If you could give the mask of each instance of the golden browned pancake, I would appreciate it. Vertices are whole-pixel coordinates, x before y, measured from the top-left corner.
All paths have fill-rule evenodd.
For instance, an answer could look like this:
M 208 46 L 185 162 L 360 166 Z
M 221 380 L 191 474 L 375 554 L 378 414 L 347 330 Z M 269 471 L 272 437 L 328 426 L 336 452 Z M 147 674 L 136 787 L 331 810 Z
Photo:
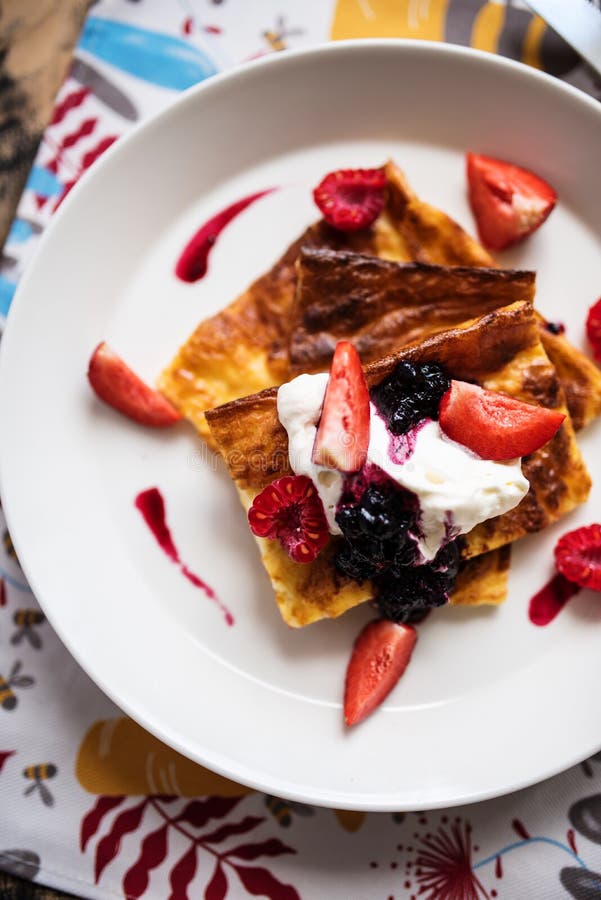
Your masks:
M 511 558 L 511 549 L 509 544 L 496 549 L 468 559 L 462 560 L 450 598 L 450 604 L 465 606 L 499 605 L 505 601 L 507 593 L 507 584 Z
M 290 375 L 328 370 L 338 340 L 351 340 L 365 364 L 394 352 L 404 346 L 493 310 L 522 300 L 532 303 L 535 291 L 535 272 L 482 267 L 442 266 L 420 263 L 398 263 L 350 252 L 302 247 L 297 262 L 297 288 L 290 338 Z
M 302 247 L 297 262 L 297 286 L 290 340 L 290 374 L 327 370 L 338 339 L 351 340 L 365 363 L 408 343 L 460 323 L 471 317 L 522 299 L 533 301 L 536 273 L 524 271 L 482 267 L 444 267 L 420 263 L 398 263 L 352 253 Z M 595 364 L 569 343 L 563 335 L 552 334 L 541 317 L 541 341 L 558 374 L 574 426 L 578 430 L 601 412 L 601 374 Z
M 564 336 L 552 333 L 547 327 L 547 323 L 543 320 L 540 324 L 541 332 L 541 341 L 549 358 L 555 367 L 559 381 L 566 397 L 566 402 L 575 430 L 580 430 L 601 414 L 601 372 L 592 360 L 572 346 Z
M 328 369 L 337 342 L 341 339 L 351 340 L 365 365 L 404 346 L 474 317 L 476 309 L 480 314 L 522 300 L 532 303 L 535 290 L 535 273 L 486 267 L 438 266 L 425 263 L 398 263 L 350 252 L 302 247 L 297 262 L 297 287 L 290 339 L 290 376 Z M 451 599 L 451 603 L 463 605 L 501 604 L 506 599 L 510 556 L 509 545 L 462 562 Z
M 433 336 L 367 366 L 365 372 L 370 387 L 387 377 L 400 360 L 440 363 L 452 378 L 470 381 L 535 404 L 565 411 L 565 400 L 553 367 L 542 348 L 538 323 L 531 304 L 522 301 Z M 514 510 L 476 527 L 465 538 L 464 555 L 467 559 L 505 545 L 529 533 L 540 530 L 586 499 L 591 483 L 574 438 L 569 416 L 553 440 L 523 461 L 523 470 L 531 485 L 528 494 Z M 276 405 L 277 390 L 273 388 L 207 412 L 206 417 L 214 439 L 239 490 L 244 508 L 248 508 L 256 494 L 277 477 L 290 473 L 287 436 L 278 419 Z M 330 561 L 338 539 L 333 538 L 324 552 L 313 563 L 302 565 L 292 562 L 277 542 L 257 539 L 266 568 L 272 580 L 281 613 L 288 624 L 300 627 L 323 617 L 333 617 L 373 596 L 369 583 L 359 585 L 337 573 Z

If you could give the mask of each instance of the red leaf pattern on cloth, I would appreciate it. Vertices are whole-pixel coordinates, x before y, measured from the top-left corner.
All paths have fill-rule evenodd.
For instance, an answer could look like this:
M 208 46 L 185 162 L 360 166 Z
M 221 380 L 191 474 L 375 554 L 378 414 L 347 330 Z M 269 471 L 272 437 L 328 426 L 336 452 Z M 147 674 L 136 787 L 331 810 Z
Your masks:
M 86 87 L 76 90 L 70 93 L 56 105 L 50 125 L 56 125 L 63 121 L 68 112 L 80 106 L 90 93 L 90 89 Z
M 216 866 L 210 881 L 206 887 L 204 896 L 205 900 L 224 900 L 227 894 L 228 886 L 227 878 L 219 860 L 217 860 Z
M 84 852 L 89 841 L 97 832 L 105 815 L 125 800 L 123 796 L 99 796 L 95 805 L 84 817 L 82 820 L 80 832 L 80 847 L 82 852 Z
M 527 840 L 531 838 L 529 833 L 523 824 L 519 819 L 514 819 L 512 822 L 512 827 L 515 831 L 522 839 Z
M 10 751 L 0 751 L 0 772 L 1 772 L 6 761 L 10 757 L 16 753 L 15 749 Z
M 198 840 L 203 843 L 221 843 L 229 837 L 238 834 L 243 834 L 251 830 L 264 821 L 264 818 L 258 817 L 248 816 L 238 823 L 229 823 L 208 834 L 200 836 Z
M 108 834 L 100 840 L 96 848 L 95 863 L 95 882 L 97 883 L 102 873 L 106 867 L 118 854 L 122 838 L 127 834 L 135 830 L 139 825 L 149 801 L 146 797 L 142 802 L 121 813 L 115 820 Z
M 228 798 L 215 796 L 202 800 L 192 800 L 176 818 L 174 821 L 186 823 L 196 828 L 204 827 L 209 820 L 223 818 L 241 801 L 241 797 Z
M 171 893 L 168 900 L 189 900 L 187 889 L 194 877 L 197 867 L 197 851 L 196 846 L 194 843 L 176 864 L 171 871 L 170 880 Z
M 257 844 L 242 844 L 226 852 L 227 858 L 236 857 L 245 860 L 250 861 L 262 856 L 268 856 L 273 857 L 285 854 L 296 854 L 296 850 L 284 844 L 278 838 L 273 838 Z
M 84 155 L 81 162 L 82 169 L 87 169 L 117 140 L 117 136 L 107 136 L 98 142 L 98 144 Z
M 123 890 L 126 898 L 139 898 L 147 889 L 151 870 L 159 866 L 166 858 L 168 845 L 167 838 L 168 826 L 167 822 L 157 830 L 148 835 L 143 841 L 141 845 L 140 855 L 134 864 L 126 873 L 123 880 Z
M 264 868 L 257 867 L 233 866 L 246 890 L 253 896 L 264 896 L 272 900 L 300 900 L 300 896 L 294 887 L 280 882 L 274 875 Z
M 90 135 L 94 130 L 98 122 L 98 118 L 90 118 L 83 121 L 76 130 L 65 136 L 61 142 L 61 149 L 66 149 L 72 147 L 80 140 L 85 137 Z
M 78 181 L 82 174 L 117 140 L 117 136 L 113 135 L 101 139 L 95 146 L 84 154 L 81 160 L 79 172 L 76 177 L 67 181 L 63 186 L 63 190 L 56 202 L 54 208 L 54 212 L 58 209 L 68 194 Z

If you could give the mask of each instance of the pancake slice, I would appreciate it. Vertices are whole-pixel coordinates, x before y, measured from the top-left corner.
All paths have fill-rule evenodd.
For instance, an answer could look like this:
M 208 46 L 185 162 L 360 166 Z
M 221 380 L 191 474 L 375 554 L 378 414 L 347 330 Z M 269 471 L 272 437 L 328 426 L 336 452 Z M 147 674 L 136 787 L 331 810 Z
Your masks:
M 499 548 L 468 559 L 462 560 L 450 599 L 451 606 L 463 606 L 500 605 L 506 600 L 508 579 L 511 559 L 511 546 L 507 544 Z
M 397 263 L 351 253 L 302 247 L 297 260 L 297 286 L 290 341 L 290 374 L 328 369 L 336 342 L 341 339 L 351 340 L 366 363 L 407 343 L 460 323 L 471 317 L 520 300 L 534 300 L 535 272 L 484 267 L 444 266 L 419 263 Z M 557 372 L 574 426 L 578 431 L 601 412 L 601 373 L 594 363 L 569 343 L 563 335 L 552 334 L 543 318 L 539 317 L 541 341 Z
M 389 375 L 400 360 L 440 363 L 452 377 L 473 382 L 533 403 L 565 411 L 565 401 L 553 367 L 542 349 L 537 321 L 530 303 L 523 301 L 437 334 L 367 366 L 365 372 L 370 387 Z M 525 535 L 543 529 L 586 499 L 591 483 L 574 438 L 569 416 L 555 437 L 547 445 L 523 461 L 523 470 L 530 483 L 530 492 L 515 509 L 474 528 L 465 538 L 464 555 L 466 559 L 504 546 Z M 255 495 L 276 478 L 289 473 L 287 434 L 278 420 L 276 406 L 277 390 L 273 388 L 208 411 L 206 417 L 215 442 L 238 489 L 244 508 L 248 509 Z M 277 542 L 257 539 L 265 567 L 272 581 L 282 616 L 291 626 L 302 626 L 321 618 L 335 616 L 373 596 L 369 583 L 360 585 L 338 574 L 330 561 L 340 539 L 332 538 L 325 551 L 311 564 L 301 565 L 292 562 Z M 492 559 L 491 571 L 502 571 L 502 566 Z
M 305 372 L 327 371 L 337 342 L 343 339 L 353 342 L 364 364 L 394 352 L 403 346 L 462 323 L 474 317 L 518 301 L 533 302 L 535 290 L 535 272 L 480 267 L 442 266 L 415 262 L 402 264 L 354 253 L 302 247 L 297 262 L 297 287 L 290 338 L 290 377 Z

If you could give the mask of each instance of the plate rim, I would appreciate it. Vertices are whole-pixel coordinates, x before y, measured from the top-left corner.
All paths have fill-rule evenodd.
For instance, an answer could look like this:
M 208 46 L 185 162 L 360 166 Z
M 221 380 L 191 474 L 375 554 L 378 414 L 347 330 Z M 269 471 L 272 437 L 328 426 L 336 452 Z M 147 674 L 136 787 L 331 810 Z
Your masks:
M 136 125 L 116 142 L 79 181 L 54 216 L 44 232 L 32 259 L 18 285 L 1 342 L 0 357 L 0 417 L 3 409 L 4 395 L 6 347 L 11 345 L 11 336 L 18 326 L 14 325 L 25 306 L 21 299 L 26 296 L 29 281 L 33 278 L 39 252 L 90 182 L 100 177 L 104 167 L 132 141 L 178 112 L 185 105 L 194 103 L 199 95 L 220 90 L 223 85 L 246 79 L 259 69 L 291 65 L 304 57 L 327 56 L 360 51 L 369 53 L 380 47 L 421 53 L 478 59 L 485 65 L 502 70 L 517 71 L 523 76 L 542 83 L 555 92 L 563 92 L 576 102 L 589 109 L 601 120 L 601 104 L 580 90 L 550 75 L 513 60 L 483 51 L 447 43 L 412 39 L 380 38 L 337 41 L 269 56 L 218 74 L 175 97 L 173 102 Z M 158 738 L 184 755 L 226 777 L 259 790 L 271 793 L 278 788 L 278 782 L 241 773 L 242 766 L 228 767 L 227 762 L 213 761 L 211 751 L 203 757 L 190 756 L 190 750 L 177 739 L 165 734 L 146 711 L 135 709 L 105 682 L 104 678 L 92 672 L 51 612 L 48 620 L 67 650 L 98 687 L 124 712 Z M 513 782 L 508 786 L 464 794 L 450 801 L 446 798 L 437 803 L 431 800 L 421 805 L 412 801 L 411 810 L 432 809 L 463 805 L 505 795 L 540 782 L 570 768 L 601 748 L 601 735 L 598 742 L 584 754 L 578 752 L 568 761 L 548 768 L 534 778 Z M 288 799 L 345 809 L 371 811 L 394 811 L 399 809 L 399 803 L 347 797 L 338 793 L 326 796 L 313 788 L 306 791 L 289 790 L 285 795 Z M 9 499 L 3 509 L 23 571 L 37 600 L 46 613 L 45 602 L 35 586 L 36 579 L 27 562 L 27 550 L 23 547 L 18 528 L 11 528 L 12 503 Z M 7 481 L 5 454 L 0 443 L 0 493 L 4 498 Z

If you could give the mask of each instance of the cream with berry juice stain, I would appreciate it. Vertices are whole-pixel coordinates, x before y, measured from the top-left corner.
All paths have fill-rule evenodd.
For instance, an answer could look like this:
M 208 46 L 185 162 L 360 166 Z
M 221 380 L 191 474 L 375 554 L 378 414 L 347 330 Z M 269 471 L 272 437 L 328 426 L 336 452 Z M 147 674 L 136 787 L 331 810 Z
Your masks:
M 520 459 L 504 462 L 496 462 L 480 458 L 469 449 L 445 436 L 436 420 L 424 419 L 402 436 L 392 435 L 375 406 L 371 403 L 370 428 L 369 461 L 384 471 L 392 480 L 418 498 L 420 510 L 419 524 L 421 535 L 416 536 L 420 554 L 425 561 L 431 561 L 448 540 L 467 533 L 480 523 L 507 512 L 519 504 L 528 491 L 529 483 L 522 473 Z M 397 445 L 400 437 L 406 439 L 407 452 L 399 459 Z
M 337 535 L 342 533 L 336 522 L 336 513 L 344 485 L 344 475 L 340 471 L 314 463 L 312 458 L 316 435 L 329 377 L 328 372 L 313 375 L 303 374 L 280 386 L 277 397 L 278 418 L 288 434 L 288 450 L 290 466 L 295 474 L 308 476 L 313 483 L 322 502 L 330 533 Z
M 482 459 L 462 445 L 447 438 L 436 421 L 424 418 L 402 435 L 393 434 L 373 401 L 370 405 L 370 435 L 367 461 L 381 470 L 400 487 L 412 493 L 419 502 L 419 533 L 414 535 L 422 562 L 430 562 L 448 541 L 469 531 L 478 524 L 518 506 L 530 487 L 522 472 L 520 459 L 503 462 Z M 322 501 L 331 534 L 342 534 L 335 517 L 344 490 L 345 478 L 344 473 L 313 463 L 312 453 L 329 376 L 321 373 L 316 375 L 302 375 L 279 387 L 277 402 L 279 420 L 288 433 L 290 466 L 294 472 L 310 477 Z

